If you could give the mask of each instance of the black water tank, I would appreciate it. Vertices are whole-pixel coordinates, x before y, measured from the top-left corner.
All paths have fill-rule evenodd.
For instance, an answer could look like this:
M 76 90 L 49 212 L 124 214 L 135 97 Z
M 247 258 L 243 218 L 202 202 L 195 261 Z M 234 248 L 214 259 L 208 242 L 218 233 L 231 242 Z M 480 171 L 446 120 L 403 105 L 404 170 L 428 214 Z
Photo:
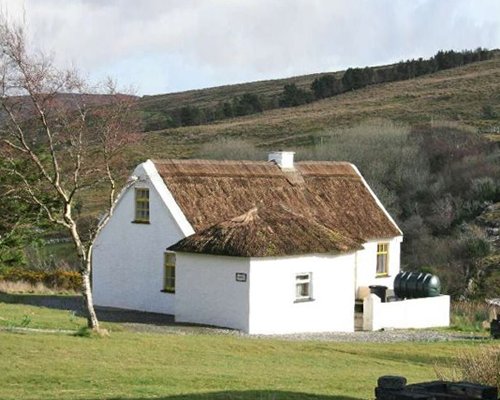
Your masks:
M 440 295 L 441 287 L 440 281 L 438 277 L 429 273 L 415 272 L 401 272 L 395 277 L 394 284 L 394 291 L 396 296 L 400 298 L 413 298 L 434 297 Z

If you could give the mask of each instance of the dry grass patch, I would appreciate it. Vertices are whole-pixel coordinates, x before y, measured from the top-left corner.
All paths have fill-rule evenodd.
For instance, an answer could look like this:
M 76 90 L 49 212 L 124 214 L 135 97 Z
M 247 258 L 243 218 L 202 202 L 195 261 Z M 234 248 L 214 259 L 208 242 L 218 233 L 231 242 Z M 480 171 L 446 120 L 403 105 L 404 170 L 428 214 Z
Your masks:
M 64 290 L 57 288 L 49 287 L 40 282 L 35 284 L 25 281 L 10 281 L 0 280 L 0 292 L 12 294 L 12 293 L 33 294 L 55 295 L 63 292 L 70 295 L 77 295 L 77 292 L 70 290 Z
M 451 381 L 466 381 L 491 386 L 495 386 L 500 389 L 500 347 L 497 345 L 481 345 L 479 347 L 458 351 L 458 355 L 447 363 L 435 366 L 435 371 L 438 378 L 442 380 Z
M 474 301 L 456 301 L 451 304 L 451 324 L 452 328 L 462 331 L 468 331 L 479 332 L 487 330 L 490 322 L 488 305 L 484 302 Z

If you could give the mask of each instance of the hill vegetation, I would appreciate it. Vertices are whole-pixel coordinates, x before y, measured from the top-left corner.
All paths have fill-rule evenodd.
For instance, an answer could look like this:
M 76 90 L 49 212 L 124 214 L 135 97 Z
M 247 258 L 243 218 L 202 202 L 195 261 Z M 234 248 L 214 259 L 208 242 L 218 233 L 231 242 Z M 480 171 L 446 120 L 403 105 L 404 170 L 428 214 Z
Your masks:
M 372 85 L 390 82 L 406 80 L 448 69 L 490 59 L 494 56 L 495 52 L 479 48 L 474 51 L 439 51 L 435 56 L 428 59 L 423 59 L 402 61 L 396 64 L 383 66 L 359 68 L 348 68 L 346 71 L 321 75 L 308 82 L 302 78 L 298 84 L 293 80 L 280 80 L 284 84 L 280 91 L 276 91 L 276 86 L 266 85 L 269 90 L 256 90 L 255 84 L 246 85 L 247 91 L 240 92 L 237 85 L 225 87 L 229 90 L 204 90 L 205 95 L 212 93 L 212 97 L 195 96 L 196 92 L 185 92 L 193 94 L 189 103 L 183 102 L 184 98 L 179 98 L 176 94 L 143 98 L 139 106 L 143 113 L 144 127 L 146 131 L 183 126 L 198 125 L 220 120 L 257 113 L 272 109 L 298 106 L 322 99 L 336 96 L 340 94 Z M 172 103 L 168 99 L 175 99 L 181 101 Z
M 204 125 L 174 128 L 150 132 L 144 137 L 141 149 L 137 149 L 136 160 L 140 158 L 140 154 L 147 154 L 153 157 L 192 157 L 202 144 L 221 137 L 244 140 L 254 144 L 264 152 L 270 149 L 283 148 L 294 148 L 317 143 L 326 129 L 354 126 L 367 120 L 384 119 L 413 126 L 418 124 L 445 121 L 451 121 L 484 133 L 488 138 L 499 140 L 500 110 L 500 56 L 489 60 L 471 64 L 462 67 L 450 69 L 408 80 L 369 86 L 333 97 L 296 107 L 275 109 L 256 114 L 216 122 Z M 266 83 L 258 81 L 256 88 L 263 91 Z M 273 80 L 269 85 L 270 90 L 277 87 Z M 211 98 L 210 91 L 216 89 L 207 89 L 206 96 Z M 316 78 L 310 76 L 309 83 Z
M 457 297 L 481 298 L 493 294 L 500 283 L 499 237 L 500 157 L 498 145 L 500 136 L 500 58 L 497 52 L 491 52 L 493 58 L 393 82 L 372 84 L 329 97 L 318 90 L 311 96 L 325 98 L 294 107 L 276 108 L 249 115 L 230 118 L 197 126 L 188 126 L 143 132 L 141 141 L 125 150 L 129 171 L 138 163 L 148 158 L 216 158 L 265 159 L 267 151 L 282 148 L 296 151 L 298 159 L 347 160 L 356 164 L 405 232 L 402 259 L 404 268 L 430 271 L 439 274 L 445 283 L 445 290 Z M 312 93 L 310 88 L 342 81 L 342 72 L 331 74 L 319 74 L 281 80 L 259 82 L 164 95 L 143 97 L 136 102 L 146 122 L 148 113 L 188 106 L 194 108 L 212 107 L 234 98 L 242 99 L 247 92 L 246 104 L 264 97 L 279 99 L 286 87 L 292 95 L 295 89 Z M 83 221 L 99 212 L 103 198 L 98 190 L 89 190 L 79 200 L 78 206 Z M 44 257 L 30 258 L 30 264 L 43 264 L 47 269 L 58 265 L 59 256 L 50 262 Z M 403 65 L 407 72 L 414 62 L 404 62 L 393 66 L 375 67 L 374 71 L 396 71 Z M 21 263 L 19 253 L 9 254 L 10 264 Z M 40 254 L 31 250 L 28 254 Z

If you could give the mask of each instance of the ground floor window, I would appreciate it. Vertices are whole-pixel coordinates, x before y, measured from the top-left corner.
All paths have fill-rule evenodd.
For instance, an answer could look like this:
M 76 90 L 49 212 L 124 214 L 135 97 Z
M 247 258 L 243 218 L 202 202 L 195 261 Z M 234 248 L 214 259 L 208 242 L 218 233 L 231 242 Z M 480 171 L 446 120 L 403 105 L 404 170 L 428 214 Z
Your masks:
M 296 301 L 312 300 L 312 273 L 308 273 L 301 273 L 296 275 Z
M 171 252 L 166 252 L 164 259 L 164 276 L 163 291 L 170 293 L 175 293 L 175 270 L 176 258 L 175 253 Z
M 379 276 L 387 276 L 388 274 L 388 243 L 378 243 L 377 246 L 377 256 L 376 275 Z

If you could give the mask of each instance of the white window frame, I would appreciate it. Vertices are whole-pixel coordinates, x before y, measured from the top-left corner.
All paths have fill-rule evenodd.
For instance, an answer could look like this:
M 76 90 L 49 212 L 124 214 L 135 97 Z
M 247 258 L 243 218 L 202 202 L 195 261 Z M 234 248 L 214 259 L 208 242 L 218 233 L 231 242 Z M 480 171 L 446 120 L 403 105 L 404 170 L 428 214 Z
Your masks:
M 295 276 L 295 302 L 301 302 L 314 300 L 313 299 L 312 272 L 305 272 L 301 273 L 297 273 Z M 301 292 L 303 291 L 299 291 L 299 286 L 303 286 L 304 284 L 307 289 L 307 294 L 302 296 Z

